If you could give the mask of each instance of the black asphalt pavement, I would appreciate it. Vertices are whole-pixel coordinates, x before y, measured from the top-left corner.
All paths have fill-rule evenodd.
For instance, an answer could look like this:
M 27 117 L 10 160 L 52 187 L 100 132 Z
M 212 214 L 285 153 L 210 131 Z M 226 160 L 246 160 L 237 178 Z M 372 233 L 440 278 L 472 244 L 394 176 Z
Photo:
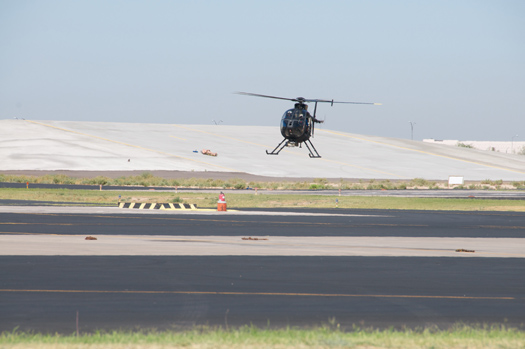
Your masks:
M 209 235 L 312 236 L 390 236 L 425 237 L 525 237 L 525 212 L 474 212 L 438 211 L 376 210 L 333 209 L 286 209 L 287 212 L 296 212 L 337 214 L 337 216 L 306 215 L 302 216 L 268 215 L 229 215 L 205 214 L 193 215 L 161 214 L 155 215 L 133 214 L 102 214 L 98 215 L 82 214 L 59 214 L 29 213 L 0 213 L 0 232 L 61 234 L 162 235 L 188 235 L 205 236 Z M 253 211 L 273 211 L 267 209 Z M 275 209 L 276 213 L 284 209 Z
M 436 326 L 446 328 L 457 322 L 476 324 L 504 323 L 508 326 L 519 327 L 525 322 L 525 259 L 348 257 L 37 257 L 5 257 L 0 257 L 0 309 L 0 331 L 23 330 L 69 333 L 75 332 L 75 318 L 78 310 L 80 331 L 89 332 L 97 330 L 150 328 L 167 329 L 198 325 L 237 326 L 253 324 L 260 327 L 307 326 L 326 324 L 333 319 L 346 330 L 354 325 L 382 328 L 407 326 L 412 327 Z
M 150 328 L 167 329 L 201 325 L 236 326 L 253 324 L 259 326 L 313 326 L 334 321 L 346 329 L 353 325 L 386 328 L 437 326 L 445 328 L 459 322 L 478 324 L 504 323 L 509 326 L 523 328 L 525 321 L 525 258 L 344 257 L 168 256 L 119 256 L 0 256 L 0 332 L 14 329 L 66 333 L 75 333 L 75 318 L 78 310 L 80 331 Z M 363 214 L 372 216 L 324 216 L 190 215 L 113 215 L 9 213 L 0 213 L 0 234 L 21 234 L 218 235 L 331 236 L 501 237 L 525 238 L 525 214 L 508 212 L 445 212 L 378 210 L 308 210 L 309 213 Z

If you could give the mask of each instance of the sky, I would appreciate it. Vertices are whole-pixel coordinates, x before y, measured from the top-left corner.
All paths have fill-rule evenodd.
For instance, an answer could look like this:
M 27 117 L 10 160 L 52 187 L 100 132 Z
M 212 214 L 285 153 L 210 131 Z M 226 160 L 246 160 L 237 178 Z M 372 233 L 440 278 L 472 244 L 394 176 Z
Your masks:
M 24 118 L 34 120 L 101 121 L 114 122 L 275 126 L 277 131 L 282 113 L 293 106 L 292 102 L 238 95 L 238 91 L 292 98 L 333 99 L 340 101 L 381 102 L 381 106 L 341 104 L 318 106 L 317 117 L 326 121 L 321 128 L 360 134 L 419 140 L 426 138 L 469 140 L 525 141 L 525 0 L 362 1 L 272 1 L 138 1 L 100 0 L 56 1 L 0 0 L 0 119 Z

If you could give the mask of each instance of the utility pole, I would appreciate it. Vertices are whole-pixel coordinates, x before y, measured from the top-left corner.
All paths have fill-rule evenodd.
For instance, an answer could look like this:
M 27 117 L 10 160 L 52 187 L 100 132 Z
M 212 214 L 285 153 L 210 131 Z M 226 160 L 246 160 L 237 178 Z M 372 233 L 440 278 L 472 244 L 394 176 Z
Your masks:
M 413 140 L 413 135 L 414 125 L 416 125 L 416 124 L 415 122 L 409 121 L 411 128 L 411 140 Z
M 514 138 L 518 137 L 518 135 L 516 135 L 512 137 L 511 140 L 511 155 L 513 152 L 513 144 Z

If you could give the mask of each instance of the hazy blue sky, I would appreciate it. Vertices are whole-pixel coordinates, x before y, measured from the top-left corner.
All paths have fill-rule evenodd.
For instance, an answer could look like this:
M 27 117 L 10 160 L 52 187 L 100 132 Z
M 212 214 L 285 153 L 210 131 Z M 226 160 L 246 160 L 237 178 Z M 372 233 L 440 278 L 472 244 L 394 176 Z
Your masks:
M 320 98 L 347 101 L 383 102 L 383 106 L 349 105 L 319 105 L 318 117 L 327 119 L 324 128 L 371 135 L 410 138 L 410 121 L 415 122 L 414 139 L 509 140 L 518 133 L 517 142 L 525 139 L 525 0 L 427 1 L 227 1 L 12 1 L 0 0 L 0 119 L 24 118 L 38 120 L 60 120 L 205 124 L 221 120 L 227 125 L 278 125 L 281 115 L 293 103 L 231 94 L 236 91 L 292 97 Z

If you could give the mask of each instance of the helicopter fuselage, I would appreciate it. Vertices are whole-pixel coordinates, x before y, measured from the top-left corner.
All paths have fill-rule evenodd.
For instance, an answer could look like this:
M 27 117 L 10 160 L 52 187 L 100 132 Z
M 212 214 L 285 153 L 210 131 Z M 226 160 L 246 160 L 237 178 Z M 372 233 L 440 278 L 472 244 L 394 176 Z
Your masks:
M 287 139 L 293 142 L 300 143 L 305 141 L 309 139 L 311 135 L 311 125 L 313 121 L 312 117 L 306 109 L 302 105 L 286 111 L 285 112 L 282 117 L 280 127 L 282 136 Z

